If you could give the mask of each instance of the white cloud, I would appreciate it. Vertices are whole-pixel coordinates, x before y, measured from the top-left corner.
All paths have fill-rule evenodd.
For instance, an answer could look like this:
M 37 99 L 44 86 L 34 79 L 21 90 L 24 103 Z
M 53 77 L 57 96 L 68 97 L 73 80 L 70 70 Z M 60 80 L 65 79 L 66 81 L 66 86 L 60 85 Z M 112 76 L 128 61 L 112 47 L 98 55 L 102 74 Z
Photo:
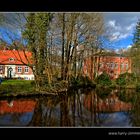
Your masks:
M 132 45 L 129 45 L 126 47 L 127 49 L 132 47 Z
M 138 19 L 140 16 L 140 12 L 136 13 L 132 12 L 134 13 L 127 12 L 125 12 L 120 13 L 106 13 L 105 16 L 106 25 L 107 29 L 107 33 L 109 33 L 109 37 L 110 41 L 114 41 L 113 42 L 121 40 L 133 35 L 134 29 L 138 20 Z
M 119 49 L 115 49 L 115 52 L 118 53 L 119 51 Z
M 129 49 L 133 46 L 131 45 L 126 45 L 128 46 L 124 47 L 124 51 L 130 50 Z
M 116 32 L 112 33 L 112 34 L 109 39 L 111 40 L 109 41 L 114 41 L 118 39 L 120 35 L 120 32 Z
M 110 27 L 115 27 L 116 22 L 115 24 L 116 21 L 115 20 L 110 20 L 108 23 L 108 25 L 112 26 Z
M 126 31 L 131 31 L 135 28 L 136 24 L 137 23 L 132 23 L 131 25 L 126 27 Z
M 124 26 L 118 23 L 114 20 L 112 21 L 113 20 L 109 21 L 108 20 L 107 27 L 109 31 L 108 33 L 111 35 L 109 35 L 110 37 L 110 41 L 118 41 L 118 40 L 127 38 L 127 37 L 132 35 L 133 32 L 133 28 L 134 29 L 136 24 L 134 23 L 131 24 L 127 26 L 128 25 Z
M 130 33 L 124 33 L 126 34 L 120 33 L 119 39 L 124 39 L 131 35 Z

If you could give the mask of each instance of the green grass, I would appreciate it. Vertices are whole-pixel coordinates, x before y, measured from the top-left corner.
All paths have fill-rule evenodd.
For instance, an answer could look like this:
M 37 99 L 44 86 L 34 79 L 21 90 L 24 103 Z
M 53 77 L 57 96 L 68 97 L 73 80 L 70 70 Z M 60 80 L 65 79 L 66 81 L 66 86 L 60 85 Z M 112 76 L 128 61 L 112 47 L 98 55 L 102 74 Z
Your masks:
M 30 80 L 4 80 L 1 85 L 10 85 L 8 84 L 13 85 L 26 84 L 31 84 L 33 82 Z
M 16 93 L 20 93 L 23 92 L 21 93 L 25 92 L 26 93 L 33 92 L 35 88 L 35 84 L 34 86 L 33 81 L 23 80 L 5 80 L 5 82 L 4 80 L 0 86 L 0 94 L 7 93 L 13 93 L 11 94 Z

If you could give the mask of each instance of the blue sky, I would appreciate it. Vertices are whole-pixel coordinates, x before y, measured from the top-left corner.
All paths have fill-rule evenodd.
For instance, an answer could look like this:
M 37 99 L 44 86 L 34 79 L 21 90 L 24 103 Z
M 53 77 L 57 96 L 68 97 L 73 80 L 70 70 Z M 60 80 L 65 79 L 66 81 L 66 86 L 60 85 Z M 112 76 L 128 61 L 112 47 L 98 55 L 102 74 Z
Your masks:
M 137 21 L 140 19 L 140 12 L 107 12 L 105 13 L 104 14 L 105 25 L 107 28 L 107 33 L 109 33 L 110 47 L 114 48 L 115 50 L 120 49 L 125 49 L 131 47 L 132 43 L 133 36 Z
M 117 50 L 120 49 L 125 49 L 131 47 L 132 43 L 133 36 L 134 30 L 136 26 L 138 19 L 140 19 L 140 12 L 104 12 L 104 19 L 105 23 L 106 31 L 109 35 L 109 39 L 110 43 L 106 42 L 106 47 Z M 2 37 L 6 36 L 6 33 L 5 35 L 1 29 L 1 31 L 0 36 Z M 15 29 L 15 32 L 19 34 L 20 32 Z M 7 38 L 6 38 L 7 40 L 9 39 Z

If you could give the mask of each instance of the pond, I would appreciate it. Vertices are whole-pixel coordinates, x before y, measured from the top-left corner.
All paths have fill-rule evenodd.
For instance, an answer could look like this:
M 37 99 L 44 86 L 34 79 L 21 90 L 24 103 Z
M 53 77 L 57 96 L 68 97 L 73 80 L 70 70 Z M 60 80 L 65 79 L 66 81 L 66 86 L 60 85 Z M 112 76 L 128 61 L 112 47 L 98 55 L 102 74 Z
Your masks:
M 45 97 L 45 96 L 33 98 L 21 98 L 17 99 L 13 98 L 7 99 L 0 99 L 0 127 L 8 126 L 15 127 L 21 127 L 23 126 L 28 127 L 32 127 L 36 126 L 41 127 L 127 127 L 140 126 L 140 101 L 137 93 L 133 90 L 122 90 L 114 89 L 116 90 L 104 89 L 101 90 L 99 89 L 94 90 L 90 89 L 84 90 L 72 90 L 62 95 L 56 96 L 49 96 Z

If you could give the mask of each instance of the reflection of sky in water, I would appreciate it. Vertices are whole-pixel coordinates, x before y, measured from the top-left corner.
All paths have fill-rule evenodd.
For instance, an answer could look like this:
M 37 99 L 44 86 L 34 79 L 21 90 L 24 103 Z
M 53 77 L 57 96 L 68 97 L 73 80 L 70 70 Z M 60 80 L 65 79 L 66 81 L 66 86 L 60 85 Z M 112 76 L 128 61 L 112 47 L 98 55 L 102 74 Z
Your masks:
M 60 108 L 59 104 L 57 105 L 56 106 L 52 108 L 42 105 L 43 115 L 44 117 L 46 114 L 46 112 L 48 116 L 51 110 L 52 117 L 53 116 L 56 118 L 60 118 Z
M 114 113 L 108 113 L 100 114 L 101 120 L 103 119 L 101 126 L 106 126 L 119 127 L 123 127 L 121 126 L 126 127 L 131 127 L 130 121 L 128 113 L 124 112 L 116 112 Z
M 27 124 L 31 121 L 33 113 L 34 112 L 27 112 L 29 113 L 15 114 L 17 113 L 2 115 L 0 115 L 0 126 L 24 126 L 29 125 Z
M 65 123 L 67 126 L 67 122 L 70 122 L 70 126 L 83 127 L 131 127 L 130 117 L 129 113 L 125 112 L 113 112 L 105 113 L 107 112 L 102 113 L 93 109 L 91 112 L 90 105 L 91 98 L 95 96 L 90 97 L 91 94 L 86 95 L 78 93 L 80 94 L 74 97 L 76 98 L 71 97 L 71 96 L 66 100 L 62 100 L 55 102 L 57 101 L 52 99 L 46 98 L 37 101 L 36 107 L 34 101 L 26 99 L 19 101 L 21 100 L 15 100 L 18 101 L 13 103 L 18 103 L 14 106 L 7 106 L 7 102 L 0 102 L 3 103 L 0 107 L 1 111 L 0 118 L 0 127 L 3 126 L 37 126 L 41 124 L 41 126 L 60 126 L 62 123 L 62 121 L 65 121 L 64 125 Z M 88 98 L 86 98 L 86 102 L 84 102 L 85 96 Z M 28 101 L 30 102 L 26 102 L 26 100 Z M 87 103 L 87 107 L 86 105 L 85 103 Z M 35 108 L 35 113 L 34 111 Z M 19 113 L 14 113 L 17 112 Z

